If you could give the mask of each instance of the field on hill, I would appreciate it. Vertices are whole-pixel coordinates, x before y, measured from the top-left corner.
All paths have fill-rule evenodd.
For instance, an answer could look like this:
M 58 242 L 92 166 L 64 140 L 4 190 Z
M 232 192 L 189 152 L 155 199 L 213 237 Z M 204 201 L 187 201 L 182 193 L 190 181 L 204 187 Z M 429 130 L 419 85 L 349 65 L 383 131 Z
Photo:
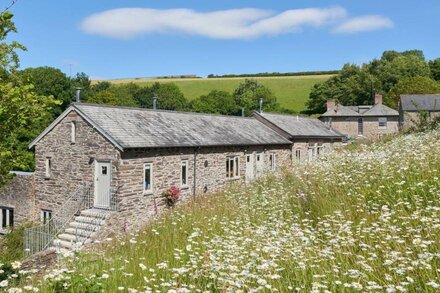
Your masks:
M 262 179 L 251 186 L 234 186 L 217 195 L 201 196 L 163 215 L 159 220 L 142 230 L 117 239 L 109 239 L 95 248 L 98 253 L 82 254 L 67 257 L 62 267 L 47 273 L 44 278 L 27 280 L 24 276 L 20 284 L 27 283 L 28 289 L 37 287 L 43 292 L 197 292 L 255 292 L 259 291 L 340 292 L 366 291 L 383 292 L 437 292 L 440 287 L 440 154 L 434 150 L 440 149 L 440 130 L 428 133 L 400 136 L 387 142 L 353 145 L 324 157 L 319 161 L 301 165 Z M 14 286 L 16 282 L 11 277 L 6 287 Z
M 249 79 L 255 79 L 272 90 L 282 107 L 298 112 L 306 109 L 305 103 L 314 84 L 322 82 L 328 79 L 332 75 L 313 75 L 309 76 L 268 77 L 255 77 Z M 188 99 L 193 99 L 208 93 L 212 90 L 223 90 L 231 93 L 245 78 L 206 78 L 196 79 L 190 78 L 186 79 L 144 79 L 118 79 L 109 81 L 116 84 L 132 82 L 146 86 L 156 82 L 171 82 L 177 84 Z

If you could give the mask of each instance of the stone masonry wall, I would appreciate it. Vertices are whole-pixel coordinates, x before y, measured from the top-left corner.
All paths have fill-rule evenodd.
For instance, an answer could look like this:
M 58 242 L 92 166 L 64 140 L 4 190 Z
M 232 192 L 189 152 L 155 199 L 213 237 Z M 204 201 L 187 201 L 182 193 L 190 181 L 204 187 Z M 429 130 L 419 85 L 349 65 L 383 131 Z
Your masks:
M 0 189 L 0 207 L 12 208 L 14 211 L 14 226 L 19 225 L 28 220 L 32 218 L 35 197 L 34 188 L 34 177 L 33 173 L 25 173 L 19 172 L 6 186 Z
M 119 168 L 119 182 L 120 186 L 119 193 L 121 200 L 119 213 L 113 215 L 108 221 L 102 237 L 120 232 L 127 228 L 137 228 L 146 223 L 165 207 L 160 197 L 163 192 L 174 185 L 179 186 L 181 178 L 181 160 L 188 160 L 188 187 L 181 189 L 182 201 L 192 197 L 194 190 L 194 158 L 196 167 L 196 194 L 217 192 L 227 184 L 244 182 L 245 176 L 245 166 L 246 154 L 264 153 L 263 157 L 265 169 L 269 169 L 269 153 L 275 154 L 277 168 L 291 166 L 291 154 L 290 145 L 285 146 L 251 147 L 214 147 L 198 149 L 196 154 L 194 148 L 136 150 L 125 151 L 122 155 L 122 159 Z M 239 156 L 240 177 L 236 179 L 226 179 L 226 158 L 230 156 Z M 153 163 L 153 193 L 144 193 L 143 189 L 144 163 Z
M 370 139 L 377 139 L 385 135 L 390 134 L 397 133 L 399 130 L 399 124 L 398 117 L 388 117 L 387 122 L 387 128 L 380 128 L 379 126 L 378 117 L 372 117 L 364 116 L 363 119 L 363 137 Z M 342 133 L 354 138 L 358 138 L 358 117 L 332 117 L 331 126 L 333 129 L 337 130 Z
M 120 156 L 118 150 L 75 112 L 72 111 L 56 126 L 44 137 L 38 142 L 35 148 L 36 163 L 35 178 L 36 200 L 36 218 L 37 220 L 41 209 L 56 211 L 75 190 L 85 183 L 93 183 L 95 171 L 95 160 L 107 160 L 112 162 L 112 187 L 116 188 L 118 185 L 118 165 Z M 71 143 L 71 123 L 73 120 L 76 124 L 76 138 L 75 143 Z M 46 159 L 51 157 L 51 174 L 50 178 L 46 178 Z

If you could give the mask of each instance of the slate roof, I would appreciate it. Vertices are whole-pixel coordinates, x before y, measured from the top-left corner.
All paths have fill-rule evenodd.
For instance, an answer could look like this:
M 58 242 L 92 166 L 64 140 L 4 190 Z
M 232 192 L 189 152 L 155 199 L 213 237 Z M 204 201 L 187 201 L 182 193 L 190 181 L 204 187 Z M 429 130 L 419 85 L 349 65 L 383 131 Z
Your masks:
M 377 105 L 354 106 L 347 106 L 337 105 L 332 109 L 329 110 L 319 117 L 351 117 L 374 116 L 399 116 L 399 112 L 395 110 L 382 104 L 375 104 Z
M 259 118 L 260 117 L 271 123 L 273 125 L 277 127 L 290 136 L 290 138 L 299 137 L 329 138 L 342 138 L 346 136 L 335 130 L 330 128 L 318 119 L 314 118 L 300 116 L 286 115 L 282 114 L 264 113 L 254 113 L 254 116 Z
M 440 111 L 440 94 L 430 94 L 428 95 L 401 95 L 400 102 L 401 107 L 403 111 Z
M 121 150 L 129 148 L 183 147 L 216 146 L 261 145 L 274 145 L 291 144 L 288 140 L 254 118 L 181 112 L 110 106 L 79 103 L 75 103 L 63 113 L 75 111 L 99 131 L 105 137 Z M 32 147 L 62 119 L 62 115 L 28 146 Z

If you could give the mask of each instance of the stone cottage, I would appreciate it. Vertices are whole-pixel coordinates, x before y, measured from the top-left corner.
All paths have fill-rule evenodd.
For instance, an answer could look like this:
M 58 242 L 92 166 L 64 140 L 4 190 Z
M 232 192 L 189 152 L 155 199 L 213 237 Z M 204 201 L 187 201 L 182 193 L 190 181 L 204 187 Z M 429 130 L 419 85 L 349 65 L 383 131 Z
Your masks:
M 400 129 L 407 129 L 414 125 L 414 123 L 418 121 L 419 117 L 418 116 L 420 112 L 427 112 L 428 118 L 432 119 L 440 116 L 440 94 L 418 94 L 416 95 L 401 95 L 399 103 L 400 125 Z
M 26 204 L 27 219 L 56 226 L 58 239 L 54 242 L 64 248 L 74 248 L 76 243 L 83 243 L 96 236 L 98 231 L 103 235 L 141 225 L 165 207 L 161 195 L 173 187 L 179 188 L 183 199 L 199 194 L 219 191 L 230 183 L 250 182 L 263 173 L 290 166 L 295 157 L 292 153 L 292 145 L 303 142 L 309 147 L 316 147 L 317 154 L 324 145 L 340 142 L 341 138 L 319 121 L 290 116 L 291 120 L 285 115 L 259 114 L 252 117 L 243 117 L 190 113 L 74 103 L 32 142 L 29 147 L 35 149 L 36 168 L 33 174 L 29 175 L 33 182 L 28 195 L 30 199 Z M 34 235 L 43 235 L 40 227 L 26 231 L 25 246 L 32 252 L 44 249 L 49 243 L 45 240 L 43 246 L 35 246 Z M 0 205 L 15 211 L 21 202 L 6 201 L 0 196 Z M 294 133 L 292 126 L 280 125 L 300 120 L 302 134 Z M 315 130 L 307 137 L 307 132 L 315 127 L 320 128 Z
M 378 139 L 385 135 L 399 132 L 399 113 L 395 110 L 388 107 L 382 104 L 382 95 L 375 95 L 375 105 L 347 106 L 336 104 L 334 100 L 327 100 L 327 111 L 318 118 L 330 127 L 344 134 L 353 139 L 359 138 Z
M 322 154 L 331 151 L 334 147 L 342 144 L 345 136 L 336 130 L 329 127 L 316 118 L 268 113 L 254 113 L 253 117 L 274 130 L 287 139 L 291 141 L 292 145 L 292 154 L 295 161 L 300 162 L 313 160 Z

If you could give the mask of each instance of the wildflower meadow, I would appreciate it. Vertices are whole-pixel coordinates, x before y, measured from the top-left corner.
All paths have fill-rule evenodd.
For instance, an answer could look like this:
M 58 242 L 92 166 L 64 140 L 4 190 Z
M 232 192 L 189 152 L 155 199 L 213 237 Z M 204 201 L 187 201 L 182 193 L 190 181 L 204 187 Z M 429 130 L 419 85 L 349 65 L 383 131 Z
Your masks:
M 353 145 L 328 154 L 318 161 L 296 166 L 289 170 L 267 176 L 248 186 L 232 186 L 222 193 L 197 197 L 172 209 L 143 230 L 106 240 L 96 246 L 93 252 L 81 252 L 64 258 L 56 269 L 49 271 L 37 279 L 32 273 L 17 271 L 20 280 L 7 279 L 0 283 L 4 290 L 23 290 L 49 292 L 286 292 L 348 292 L 359 291 L 388 292 L 434 292 L 440 290 L 440 130 L 427 133 L 402 135 L 388 141 Z

